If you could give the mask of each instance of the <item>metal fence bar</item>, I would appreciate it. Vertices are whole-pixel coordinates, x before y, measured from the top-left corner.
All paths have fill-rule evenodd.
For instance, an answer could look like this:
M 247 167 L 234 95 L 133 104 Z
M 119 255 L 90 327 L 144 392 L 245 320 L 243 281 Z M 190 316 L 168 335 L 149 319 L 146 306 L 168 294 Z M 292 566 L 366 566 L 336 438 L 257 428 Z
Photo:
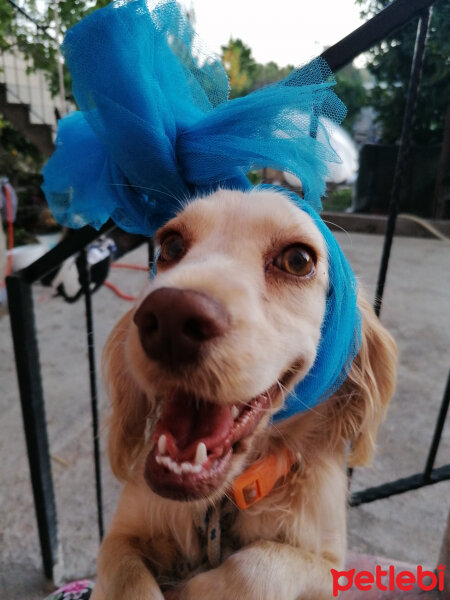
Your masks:
M 104 232 L 116 227 L 109 221 L 99 232 L 87 226 L 62 241 L 58 245 L 28 267 L 6 278 L 9 310 L 24 427 L 40 544 L 45 576 L 50 580 L 54 578 L 55 567 L 59 564 L 60 547 L 58 533 L 57 514 L 53 486 L 45 410 L 45 405 L 42 387 L 38 345 L 35 328 L 34 305 L 32 295 L 32 284 L 59 266 L 67 259 Z
M 8 303 L 10 308 L 10 317 L 23 420 L 39 536 L 45 576 L 49 579 L 53 579 L 54 569 L 58 563 L 59 547 L 56 509 L 51 469 L 44 400 L 42 386 L 38 344 L 36 335 L 31 284 L 23 279 L 19 272 L 7 278 Z
M 89 369 L 91 400 L 92 423 L 93 437 L 96 490 L 97 510 L 99 537 L 101 542 L 104 535 L 104 526 L 101 472 L 98 403 L 97 381 L 96 372 L 95 353 L 94 330 L 92 305 L 90 269 L 87 258 L 87 252 L 84 248 L 80 254 L 80 273 L 81 283 L 84 291 L 85 303 L 86 326 Z
M 434 469 L 434 464 L 440 442 L 450 403 L 450 371 L 449 373 L 446 386 L 428 455 L 425 467 L 423 472 L 406 477 L 352 493 L 350 501 L 350 506 L 356 506 L 403 493 L 450 479 L 450 463 L 438 468 Z M 349 482 L 353 473 L 353 469 L 348 469 Z
M 337 71 L 353 61 L 353 59 L 390 35 L 433 4 L 435 0 L 396 0 L 372 18 L 334 45 L 329 47 L 322 53 L 322 57 L 327 61 L 332 71 Z
M 431 15 L 430 6 L 423 14 L 419 21 L 412 63 L 410 79 L 399 148 L 392 187 L 387 225 L 374 302 L 375 313 L 379 316 L 381 308 L 385 284 L 397 217 L 399 212 L 402 195 L 402 191 L 405 186 L 406 171 L 409 161 L 412 136 L 411 132 L 425 52 L 426 42 Z
M 154 242 L 153 238 L 149 238 L 147 243 L 148 253 L 148 263 L 150 274 L 152 271 L 155 259 L 155 253 Z
M 448 413 L 450 402 L 450 370 L 447 381 L 447 382 L 438 417 L 436 424 L 434 433 L 428 456 L 423 474 L 425 481 L 429 479 L 433 468 L 445 422 Z
M 354 507 L 363 504 L 386 498 L 441 482 L 441 481 L 450 480 L 450 464 L 432 470 L 429 475 L 428 479 L 425 478 L 423 473 L 419 473 L 374 487 L 352 493 L 350 501 L 350 506 Z
M 68 258 L 72 256 L 103 234 L 107 233 L 116 227 L 112 221 L 108 221 L 99 231 L 87 226 L 72 233 L 44 255 L 33 263 L 18 273 L 29 283 L 34 283 L 58 267 Z

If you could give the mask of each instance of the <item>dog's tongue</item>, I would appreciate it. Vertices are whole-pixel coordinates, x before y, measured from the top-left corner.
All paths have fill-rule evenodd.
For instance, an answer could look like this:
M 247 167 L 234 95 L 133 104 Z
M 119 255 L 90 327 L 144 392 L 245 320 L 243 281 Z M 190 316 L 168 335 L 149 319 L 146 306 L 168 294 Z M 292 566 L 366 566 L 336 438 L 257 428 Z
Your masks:
M 209 453 L 220 455 L 223 451 L 225 443 L 231 438 L 230 433 L 234 423 L 231 412 L 231 406 L 223 406 L 195 398 L 192 394 L 177 391 L 164 402 L 162 415 L 155 428 L 155 440 L 157 441 L 161 435 L 165 434 L 167 442 L 167 452 L 176 461 L 192 461 L 199 443 L 204 442 Z

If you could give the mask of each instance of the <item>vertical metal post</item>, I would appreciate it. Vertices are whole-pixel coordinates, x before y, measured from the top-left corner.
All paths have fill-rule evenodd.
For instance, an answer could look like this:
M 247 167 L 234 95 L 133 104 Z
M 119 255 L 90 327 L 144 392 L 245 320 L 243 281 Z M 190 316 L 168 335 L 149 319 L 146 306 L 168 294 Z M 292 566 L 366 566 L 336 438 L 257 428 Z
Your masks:
M 58 538 L 57 517 L 52 478 L 44 401 L 42 387 L 38 345 L 36 336 L 32 292 L 31 284 L 15 274 L 7 278 L 8 301 L 13 342 L 27 449 L 38 529 L 45 576 L 49 579 L 54 579 L 55 569 L 59 561 L 60 546 Z
M 439 446 L 442 433 L 449 408 L 450 402 L 450 370 L 449 373 L 438 417 L 436 424 L 432 442 L 430 448 L 424 471 L 424 480 L 430 480 L 430 475 L 433 469 L 435 460 Z
M 59 1 L 55 0 L 53 4 L 53 8 L 55 24 L 56 46 L 56 52 L 58 72 L 59 91 L 60 97 L 61 116 L 63 117 L 67 112 L 67 107 L 66 103 L 65 90 L 63 68 L 63 59 L 60 47 L 60 26 L 58 10 L 59 10 Z
M 148 264 L 150 273 L 152 273 L 154 263 L 155 259 L 155 253 L 154 242 L 153 238 L 149 238 L 148 241 L 147 245 L 148 249 Z
M 89 367 L 90 386 L 93 436 L 94 456 L 96 489 L 97 507 L 99 537 L 101 542 L 104 535 L 103 502 L 102 497 L 101 464 L 100 453 L 99 430 L 98 403 L 98 398 L 96 376 L 94 333 L 90 282 L 90 270 L 87 259 L 87 250 L 83 249 L 80 253 L 80 276 L 85 298 L 86 324 Z
M 439 557 L 438 562 L 439 565 L 444 565 L 446 569 L 446 573 L 444 577 L 444 588 L 442 595 L 442 600 L 450 597 L 450 511 L 449 511 L 446 528 L 443 539 Z
M 380 313 L 386 278 L 395 227 L 405 182 L 406 170 L 409 160 L 412 135 L 411 131 L 421 75 L 425 51 L 427 34 L 431 17 L 432 8 L 428 8 L 423 14 L 419 21 L 407 97 L 399 148 L 391 194 L 387 226 L 374 303 L 374 309 L 378 317 Z

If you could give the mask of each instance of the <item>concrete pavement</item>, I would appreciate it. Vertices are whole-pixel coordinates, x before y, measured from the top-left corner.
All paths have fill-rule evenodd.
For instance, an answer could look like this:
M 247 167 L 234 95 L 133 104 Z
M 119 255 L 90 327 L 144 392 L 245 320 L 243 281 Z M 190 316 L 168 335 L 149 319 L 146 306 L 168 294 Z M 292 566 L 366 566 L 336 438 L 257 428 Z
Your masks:
M 379 437 L 379 450 L 372 469 L 358 469 L 353 477 L 352 489 L 359 489 L 420 471 L 424 465 L 447 375 L 450 353 L 450 245 L 440 241 L 412 238 L 396 238 L 394 245 L 381 319 L 396 337 L 400 353 L 398 389 Z M 56 498 L 64 564 L 63 575 L 67 579 L 94 575 L 98 540 L 96 521 L 89 396 L 83 302 L 71 305 L 49 297 L 48 290 L 35 286 L 36 313 Z M 41 573 L 41 561 L 26 453 L 8 319 L 2 318 L 0 325 L 0 600 L 40 600 L 48 591 Z M 353 550 L 435 567 L 450 503 L 450 481 L 349 510 L 349 547 Z M 338 237 L 362 283 L 372 298 L 382 247 L 382 237 L 374 235 L 339 233 Z M 97 360 L 109 330 L 130 305 L 103 287 L 94 297 Z M 119 487 L 110 474 L 105 455 L 105 437 L 103 433 L 102 442 L 105 513 L 108 521 L 114 509 Z M 138 293 L 146 274 L 119 269 L 111 272 L 110 279 L 128 294 Z M 437 466 L 450 462 L 450 426 L 447 422 L 437 460 Z M 147 249 L 141 248 L 126 257 L 126 262 L 145 264 Z M 101 392 L 100 405 L 101 419 L 107 415 L 107 401 Z

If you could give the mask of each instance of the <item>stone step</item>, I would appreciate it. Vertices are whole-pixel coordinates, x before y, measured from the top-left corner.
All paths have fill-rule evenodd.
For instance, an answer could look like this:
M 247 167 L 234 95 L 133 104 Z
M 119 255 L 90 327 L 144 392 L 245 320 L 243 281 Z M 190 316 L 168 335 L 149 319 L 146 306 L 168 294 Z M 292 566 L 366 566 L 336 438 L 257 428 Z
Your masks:
M 30 106 L 26 104 L 9 102 L 7 98 L 7 92 L 5 84 L 0 83 L 0 111 L 9 122 L 15 127 L 32 143 L 46 156 L 50 156 L 54 150 L 54 146 L 51 126 L 46 124 L 36 124 L 30 122 Z

